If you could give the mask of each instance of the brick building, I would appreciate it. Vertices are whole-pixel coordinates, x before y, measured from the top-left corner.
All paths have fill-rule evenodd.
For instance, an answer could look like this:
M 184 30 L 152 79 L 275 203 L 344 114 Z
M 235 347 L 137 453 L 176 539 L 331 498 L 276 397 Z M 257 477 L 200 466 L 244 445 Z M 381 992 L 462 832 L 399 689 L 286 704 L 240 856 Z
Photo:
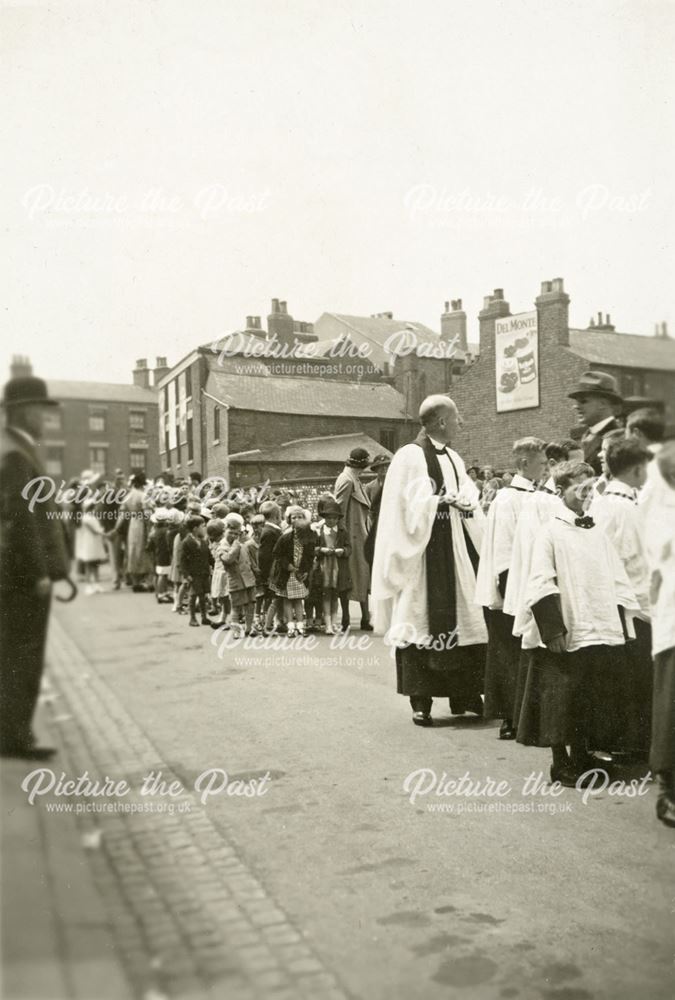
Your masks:
M 87 469 L 107 475 L 112 474 L 117 467 L 128 473 L 133 469 L 140 469 L 152 476 L 159 471 L 157 395 L 150 386 L 151 373 L 145 361 L 138 363 L 133 385 L 99 382 L 47 380 L 48 394 L 62 405 L 49 409 L 45 416 L 44 435 L 41 450 L 47 474 L 68 481 Z M 11 376 L 33 373 L 30 363 L 26 358 L 15 358 L 11 368 Z M 154 372 L 156 379 L 166 371 L 165 359 L 159 359 Z
M 567 395 L 582 373 L 590 369 L 606 371 L 616 377 L 624 397 L 641 396 L 663 403 L 671 433 L 675 428 L 675 341 L 668 337 L 665 325 L 660 325 L 654 337 L 618 333 L 607 317 L 601 315 L 585 329 L 569 328 L 569 295 L 565 292 L 563 278 L 543 282 L 535 303 L 538 331 L 539 406 L 533 408 L 497 413 L 495 375 L 495 321 L 513 315 L 501 289 L 486 297 L 479 316 L 480 356 L 453 384 L 451 393 L 465 421 L 456 446 L 467 461 L 509 467 L 511 459 L 510 452 L 513 441 L 519 437 L 532 434 L 548 440 L 569 436 L 576 420 L 572 402 Z

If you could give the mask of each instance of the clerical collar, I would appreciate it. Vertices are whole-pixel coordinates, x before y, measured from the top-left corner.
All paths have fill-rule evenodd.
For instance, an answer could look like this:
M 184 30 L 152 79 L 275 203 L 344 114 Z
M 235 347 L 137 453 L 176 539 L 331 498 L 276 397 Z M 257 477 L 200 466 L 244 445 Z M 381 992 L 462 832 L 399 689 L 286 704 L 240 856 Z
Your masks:
M 619 479 L 615 478 L 608 482 L 603 494 L 605 496 L 611 495 L 624 498 L 634 503 L 637 503 L 637 497 L 634 489 Z
M 11 426 L 11 431 L 19 436 L 19 437 L 24 439 L 32 448 L 36 448 L 36 442 L 34 438 L 26 431 L 21 428 L 15 426 Z
M 517 473 L 513 477 L 511 482 L 508 487 L 523 492 L 535 492 L 535 485 L 529 480 Z
M 440 442 L 435 439 L 427 433 L 427 437 L 434 447 L 437 452 L 447 453 L 447 448 L 449 447 L 446 443 Z

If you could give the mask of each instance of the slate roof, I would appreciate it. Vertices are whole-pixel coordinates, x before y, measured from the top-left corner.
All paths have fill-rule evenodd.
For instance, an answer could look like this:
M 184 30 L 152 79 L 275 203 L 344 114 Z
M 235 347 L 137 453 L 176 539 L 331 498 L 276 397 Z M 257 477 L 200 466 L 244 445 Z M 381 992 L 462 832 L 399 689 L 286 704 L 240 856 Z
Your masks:
M 675 339 L 621 333 L 589 329 L 582 330 L 570 328 L 569 349 L 575 354 L 592 363 L 661 371 L 675 371 Z
M 351 451 L 358 447 L 366 449 L 373 460 L 376 455 L 384 454 L 391 457 L 391 453 L 366 433 L 349 433 L 345 434 L 293 440 L 269 449 L 260 449 L 229 455 L 230 462 L 271 462 L 275 463 L 316 462 L 343 464 Z
M 58 400 L 65 399 L 85 400 L 95 402 L 119 402 L 157 405 L 157 394 L 151 389 L 147 389 L 134 385 L 99 382 L 47 380 L 49 395 Z
M 338 382 L 328 379 L 256 375 L 251 376 L 212 370 L 209 379 L 209 392 L 233 408 L 274 413 L 343 416 L 400 420 L 405 418 L 405 397 L 387 384 Z
M 384 344 L 392 335 L 408 329 L 414 333 L 417 343 L 440 347 L 444 343 L 440 338 L 439 334 L 419 322 L 391 318 L 354 316 L 346 314 L 324 313 L 323 315 L 338 321 L 350 337 L 357 345 L 366 342 L 371 346 L 370 357 L 374 364 L 381 368 L 385 361 L 391 360 L 384 348 Z M 452 359 L 461 362 L 466 358 L 462 349 L 456 348 Z M 321 334 L 321 316 L 315 324 L 315 330 Z

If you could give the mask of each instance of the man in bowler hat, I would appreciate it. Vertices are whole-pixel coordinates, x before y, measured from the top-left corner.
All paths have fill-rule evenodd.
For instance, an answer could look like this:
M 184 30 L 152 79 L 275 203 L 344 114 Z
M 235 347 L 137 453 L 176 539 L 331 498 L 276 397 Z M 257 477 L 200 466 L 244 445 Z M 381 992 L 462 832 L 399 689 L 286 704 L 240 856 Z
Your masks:
M 46 760 L 54 753 L 54 749 L 36 745 L 31 726 L 40 688 L 50 606 L 52 582 L 68 577 L 69 566 L 61 523 L 51 502 L 36 502 L 32 511 L 22 492 L 30 481 L 45 474 L 37 453 L 37 445 L 42 435 L 44 414 L 47 409 L 58 404 L 48 397 L 46 382 L 33 376 L 12 378 L 5 386 L 3 405 L 6 416 L 0 460 L 0 754 L 4 757 L 16 757 L 32 760 Z
M 616 379 L 607 373 L 599 371 L 589 371 L 582 374 L 576 388 L 567 395 L 574 400 L 578 417 L 585 430 L 580 442 L 584 452 L 584 461 L 592 466 L 598 476 L 602 473 L 600 454 L 603 437 L 612 430 L 622 429 L 622 425 L 616 417 L 623 404 Z

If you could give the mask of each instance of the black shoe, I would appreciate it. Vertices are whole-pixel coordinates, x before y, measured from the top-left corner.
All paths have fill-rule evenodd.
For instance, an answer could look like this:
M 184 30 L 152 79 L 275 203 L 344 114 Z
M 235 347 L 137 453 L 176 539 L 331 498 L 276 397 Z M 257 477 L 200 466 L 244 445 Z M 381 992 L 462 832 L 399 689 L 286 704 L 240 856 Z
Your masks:
M 370 621 L 366 621 L 362 620 L 360 624 L 360 631 L 372 632 L 374 630 L 372 625 Z
M 203 619 L 202 617 L 201 625 L 210 627 L 212 623 L 211 622 L 208 618 L 204 617 Z
M 499 740 L 516 740 L 516 731 L 512 724 L 509 720 L 504 720 L 500 726 L 499 735 Z
M 189 626 L 194 627 L 199 627 L 199 622 L 195 619 L 191 619 L 189 622 Z
M 433 726 L 433 721 L 429 712 L 416 711 L 412 715 L 412 720 L 415 725 L 425 727 L 429 727 Z
M 580 781 L 584 773 L 571 765 L 572 764 L 568 764 L 560 768 L 556 768 L 552 765 L 550 771 L 551 782 L 558 782 L 565 787 L 578 788 L 584 788 L 590 779 L 590 777 Z
M 40 761 L 48 760 L 56 754 L 56 749 L 51 747 L 33 746 L 25 747 L 5 748 L 0 751 L 0 756 L 10 758 Z

